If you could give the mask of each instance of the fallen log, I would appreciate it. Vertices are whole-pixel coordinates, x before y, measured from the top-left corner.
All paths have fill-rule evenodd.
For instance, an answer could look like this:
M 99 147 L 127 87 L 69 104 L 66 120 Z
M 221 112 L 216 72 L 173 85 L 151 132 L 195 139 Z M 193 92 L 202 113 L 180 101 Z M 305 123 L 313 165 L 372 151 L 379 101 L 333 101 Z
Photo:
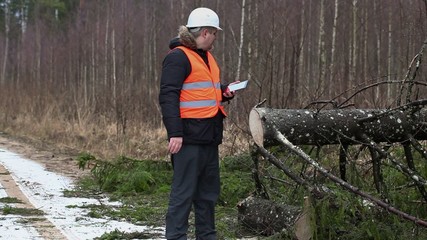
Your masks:
M 305 197 L 303 207 L 289 205 L 282 203 L 275 202 L 271 200 L 250 196 L 239 202 L 237 206 L 238 210 L 238 221 L 247 229 L 254 233 L 269 236 L 280 234 L 285 234 L 287 239 L 310 240 L 313 236 L 313 230 L 311 225 L 311 221 L 310 208 L 312 207 L 310 202 L 309 197 Z
M 296 145 L 313 145 L 346 144 L 344 145 L 358 144 L 362 141 L 361 134 L 366 134 L 375 142 L 398 142 L 409 141 L 408 135 L 418 140 L 427 140 L 427 129 L 424 128 L 427 121 L 427 110 L 425 109 L 411 113 L 401 110 L 394 111 L 373 109 L 347 109 L 325 110 L 320 111 L 304 109 L 283 109 L 261 108 L 253 108 L 250 113 L 249 118 L 249 124 L 250 130 L 256 144 L 260 146 L 276 142 L 274 139 L 275 133 L 272 127 L 274 125 L 291 142 Z
M 269 236 L 280 232 L 284 229 L 291 229 L 295 224 L 301 212 L 301 207 L 293 206 L 273 202 L 269 200 L 251 196 L 239 202 L 237 206 L 238 210 L 238 221 L 248 229 L 255 233 Z

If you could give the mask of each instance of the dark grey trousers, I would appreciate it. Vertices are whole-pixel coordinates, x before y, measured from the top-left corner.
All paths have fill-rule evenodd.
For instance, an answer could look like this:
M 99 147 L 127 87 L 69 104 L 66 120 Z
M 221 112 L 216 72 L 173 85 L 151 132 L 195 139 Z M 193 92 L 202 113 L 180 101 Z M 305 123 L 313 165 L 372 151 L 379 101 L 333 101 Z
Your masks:
M 166 216 L 166 239 L 178 239 L 180 240 L 187 239 L 188 223 L 189 214 L 193 205 L 194 206 L 196 234 L 196 239 L 205 240 L 216 240 L 215 219 L 215 205 L 219 195 L 220 189 L 219 162 L 218 145 L 183 145 L 180 151 L 172 156 L 173 168 L 174 172 L 167 215 Z

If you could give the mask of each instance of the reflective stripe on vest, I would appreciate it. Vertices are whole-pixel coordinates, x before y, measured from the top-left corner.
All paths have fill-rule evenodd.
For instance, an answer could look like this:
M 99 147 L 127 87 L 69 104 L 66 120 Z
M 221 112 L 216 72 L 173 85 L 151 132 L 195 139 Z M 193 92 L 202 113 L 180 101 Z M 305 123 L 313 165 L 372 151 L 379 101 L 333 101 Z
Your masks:
M 180 107 L 187 108 L 195 108 L 208 106 L 209 107 L 217 106 L 217 102 L 214 100 L 202 100 L 200 101 L 182 102 L 180 102 Z
M 221 102 L 222 94 L 220 80 L 220 73 L 218 65 L 212 55 L 208 51 L 207 53 L 210 69 L 207 66 L 201 57 L 194 51 L 182 46 L 180 48 L 187 56 L 190 62 L 192 71 L 184 82 L 180 95 L 180 113 L 182 118 L 207 118 L 214 117 L 218 112 L 218 110 L 222 111 L 225 116 L 226 114 Z
M 184 83 L 182 89 L 186 90 L 190 89 L 207 88 L 212 87 L 212 82 L 209 80 L 202 82 Z M 220 83 L 215 83 L 215 87 L 216 89 L 220 89 Z
M 217 105 L 216 101 L 212 100 L 203 100 L 201 101 L 184 102 L 180 102 L 180 107 L 187 108 L 193 107 L 194 108 L 198 107 L 211 106 L 215 106 Z M 224 103 L 222 102 L 219 104 L 222 106 L 224 106 Z

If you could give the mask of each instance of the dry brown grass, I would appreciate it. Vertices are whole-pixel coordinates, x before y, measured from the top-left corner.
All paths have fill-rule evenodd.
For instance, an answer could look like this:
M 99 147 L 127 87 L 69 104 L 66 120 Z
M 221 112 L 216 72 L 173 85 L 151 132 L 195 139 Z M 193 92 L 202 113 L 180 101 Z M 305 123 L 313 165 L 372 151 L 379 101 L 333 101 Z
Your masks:
M 12 135 L 31 138 L 49 143 L 61 148 L 70 148 L 75 149 L 81 152 L 89 152 L 101 158 L 110 159 L 122 155 L 136 158 L 155 159 L 163 159 L 166 155 L 166 141 L 164 138 L 165 134 L 163 129 L 152 129 L 147 126 L 132 127 L 141 130 L 135 131 L 130 131 L 125 135 L 117 134 L 115 124 L 106 122 L 99 123 L 93 122 L 87 122 L 83 125 L 76 122 L 69 122 L 62 119 L 52 119 L 41 121 L 33 121 L 31 117 L 25 116 L 18 116 L 11 125 L 5 126 L 4 131 Z
M 130 115 L 127 121 L 125 130 L 115 119 L 112 109 L 103 108 L 101 112 L 95 113 L 92 106 L 84 106 L 78 98 L 71 101 L 65 96 L 54 96 L 45 92 L 37 94 L 32 90 L 15 92 L 7 89 L 0 89 L 0 132 L 5 132 L 13 136 L 25 138 L 40 142 L 44 142 L 54 146 L 59 149 L 71 149 L 75 152 L 88 152 L 102 159 L 112 159 L 118 156 L 125 156 L 140 159 L 152 159 L 161 160 L 168 159 L 166 132 L 157 113 L 147 116 Z M 219 149 L 222 156 L 240 153 L 247 149 L 249 136 L 245 135 L 242 131 L 227 119 L 223 143 Z M 147 118 L 154 119 L 157 124 L 149 123 Z
M 73 149 L 79 152 L 88 152 L 102 159 L 110 159 L 120 156 L 126 156 L 141 159 L 151 159 L 162 160 L 169 159 L 167 148 L 166 131 L 163 126 L 154 127 L 147 124 L 142 121 L 128 121 L 125 134 L 122 134 L 116 123 L 103 116 L 96 116 L 87 112 L 80 112 L 75 120 L 68 119 L 61 113 L 55 104 L 43 109 L 37 109 L 33 106 L 27 104 L 28 108 L 23 108 L 18 111 L 14 110 L 12 114 L 5 115 L 0 112 L 0 119 L 7 119 L 1 122 L 0 130 L 14 136 L 29 138 L 38 141 L 42 141 L 50 144 L 60 149 Z M 226 130 L 224 133 L 224 141 L 220 148 L 220 152 L 221 156 L 231 155 L 245 151 L 248 147 L 248 137 L 243 134 L 238 128 L 230 124 L 226 124 Z

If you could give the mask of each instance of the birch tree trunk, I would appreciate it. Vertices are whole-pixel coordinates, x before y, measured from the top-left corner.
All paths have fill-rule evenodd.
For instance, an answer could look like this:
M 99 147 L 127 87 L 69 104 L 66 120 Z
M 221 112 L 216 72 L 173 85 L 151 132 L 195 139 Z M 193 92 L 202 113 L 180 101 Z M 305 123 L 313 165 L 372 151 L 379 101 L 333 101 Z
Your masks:
M 247 52 L 248 62 L 248 78 L 252 80 L 256 80 L 254 81 L 259 87 L 260 83 L 255 79 L 252 79 L 253 75 L 252 72 L 256 69 L 254 68 L 255 64 L 255 61 L 250 59 L 256 59 L 257 57 L 257 49 L 255 44 L 254 39 L 248 39 L 247 44 L 247 49 L 246 47 Z M 248 22 L 257 22 L 258 20 L 258 2 L 251 2 L 251 0 L 248 0 L 250 4 L 248 6 L 248 15 L 247 13 Z M 253 26 L 249 29 L 251 29 L 254 34 L 258 31 L 257 24 L 253 24 Z
M 110 6 L 110 2 L 111 1 L 107 0 L 107 4 L 106 2 L 107 8 L 107 14 L 105 24 L 105 30 L 104 49 L 104 87 L 106 88 L 108 85 L 108 67 L 109 69 L 108 62 L 108 55 L 109 43 L 108 41 L 110 29 Z
M 330 68 L 330 74 L 329 83 L 331 83 L 334 81 L 335 73 L 335 66 L 336 52 L 337 24 L 338 20 L 339 4 L 339 0 L 335 0 L 334 9 L 334 15 L 333 22 L 332 35 L 331 54 L 331 60 L 329 70 Z M 334 87 L 330 87 L 328 91 L 328 96 L 335 96 L 335 91 L 338 90 Z
M 363 36 L 364 36 L 363 45 L 363 81 L 366 81 L 368 78 L 368 65 L 369 61 L 368 56 L 368 25 L 366 24 L 368 21 L 368 9 L 364 9 L 364 23 L 365 23 L 363 27 L 364 31 Z
M 93 63 L 92 69 L 93 67 L 93 72 L 92 77 L 93 75 L 92 96 L 93 103 L 94 108 L 96 106 L 97 96 L 97 92 L 101 84 L 99 83 L 100 77 L 100 71 L 99 73 L 100 65 L 100 45 L 102 42 L 102 40 L 100 36 L 101 27 L 100 26 L 100 7 L 96 7 L 96 18 L 95 31 L 93 39 L 94 40 L 93 45 L 93 55 L 92 59 Z
M 391 80 L 392 70 L 392 48 L 393 44 L 392 43 L 393 41 L 392 36 L 392 17 L 393 19 L 392 13 L 392 9 L 393 8 L 389 7 L 388 16 L 388 42 L 387 67 L 387 78 L 389 82 Z M 387 88 L 387 92 L 386 99 L 390 99 L 392 96 L 392 88 L 390 84 Z
M 81 49 L 82 52 L 81 52 L 83 60 L 80 63 L 80 77 L 82 82 L 83 94 L 83 109 L 87 109 L 86 108 L 88 105 L 88 85 L 89 83 L 87 74 L 88 72 L 88 67 L 86 64 L 86 49 Z
M 20 88 L 20 84 L 22 76 L 23 63 L 24 55 L 23 51 L 24 41 L 26 33 L 27 17 L 28 12 L 27 14 L 26 8 L 22 5 L 19 12 L 19 18 L 21 34 L 19 38 L 19 42 L 17 54 L 17 66 L 16 75 L 17 73 L 16 80 L 16 89 Z
M 115 33 L 115 29 L 113 26 L 111 33 L 111 44 L 112 64 L 112 78 L 113 84 L 112 82 L 113 90 L 113 105 L 115 110 L 116 116 L 116 133 L 119 134 L 120 117 L 119 115 L 120 111 L 119 108 L 117 91 L 118 91 L 117 77 L 116 66 L 116 48 Z
M 153 61 L 152 57 L 154 50 L 153 51 L 154 46 L 153 44 L 149 44 L 148 46 L 147 44 L 147 51 L 148 53 L 146 57 L 146 61 L 145 65 L 148 66 L 148 70 L 145 75 L 144 77 L 149 81 L 149 86 L 154 85 L 152 82 L 153 79 L 151 73 L 152 73 L 154 69 L 153 65 Z M 147 22 L 151 22 L 152 28 L 150 28 L 150 32 L 149 30 L 151 36 L 146 36 L 150 43 L 151 42 L 156 42 L 153 38 L 153 34 L 156 30 L 155 29 L 155 25 L 154 18 L 151 18 L 149 12 L 150 12 L 147 8 L 147 14 L 145 15 L 149 18 L 147 18 Z M 147 100 L 151 98 L 152 92 L 152 88 L 147 88 Z M 157 10 L 153 7 L 152 11 L 156 11 Z
M 40 23 L 37 21 L 35 25 L 35 44 L 36 44 L 35 48 L 35 52 L 34 61 L 35 61 L 34 72 L 35 80 L 37 84 L 38 89 L 41 89 L 41 54 L 42 50 L 41 35 Z M 40 15 L 40 10 L 39 3 L 36 3 L 36 7 L 35 14 Z
M 9 43 L 10 20 L 9 7 L 9 0 L 6 0 L 4 4 L 4 15 L 5 37 L 4 52 L 2 69 L 1 76 L 1 85 L 5 85 L 6 81 L 7 63 L 8 59 Z
M 305 55 L 305 45 L 306 47 L 305 40 L 306 35 L 305 22 L 305 16 L 306 0 L 300 0 L 302 1 L 301 14 L 301 20 L 300 37 L 299 41 L 300 51 L 298 62 L 299 62 L 299 74 L 298 78 L 300 82 L 301 81 L 303 82 L 299 85 L 304 87 L 308 83 L 308 79 L 306 77 L 306 67 L 304 53 Z M 301 93 L 303 89 L 302 89 L 298 89 L 295 90 Z
M 245 16 L 246 0 L 242 0 L 241 14 L 240 31 L 240 40 L 238 52 L 238 62 L 237 67 L 236 80 L 240 80 L 241 69 L 242 61 L 242 55 L 244 40 L 244 30 Z
M 90 74 L 90 78 L 89 78 L 91 82 L 90 95 L 90 101 L 91 103 L 95 102 L 96 92 L 95 93 L 96 87 L 95 89 L 96 84 L 97 74 L 96 68 L 97 64 L 96 58 L 97 54 L 96 55 L 97 45 L 97 39 L 96 41 L 97 35 L 97 31 L 93 32 L 95 33 L 91 33 L 91 47 L 90 66 L 90 70 L 91 68 Z
M 307 47 L 307 58 L 305 63 L 306 67 L 308 82 L 308 86 L 307 86 L 309 93 L 310 95 L 314 89 L 315 83 L 314 85 L 313 68 L 313 62 L 311 59 L 310 53 L 312 52 L 313 43 L 312 42 L 312 35 L 309 33 L 311 24 L 313 22 L 312 15 L 312 0 L 307 0 L 309 1 L 307 23 L 308 21 L 307 28 L 307 37 L 306 41 Z
M 379 23 L 379 19 L 376 20 L 378 21 L 374 21 L 374 26 L 376 34 L 376 64 L 375 64 L 377 72 L 376 73 L 377 76 L 381 76 L 381 32 L 381 28 Z M 374 93 L 374 97 L 375 101 L 378 101 L 380 98 L 380 92 L 378 88 L 373 88 Z M 374 0 L 374 12 L 378 12 L 378 0 Z
M 355 81 L 356 81 L 357 77 L 357 72 L 356 67 L 357 69 L 357 63 L 358 59 L 357 52 L 358 43 L 357 38 L 357 32 L 359 28 L 357 19 L 358 9 L 358 0 L 353 0 L 353 17 L 352 36 L 352 46 L 351 48 L 352 52 L 351 56 L 352 58 L 351 63 L 352 61 L 351 68 L 351 72 L 350 70 L 351 77 L 350 86 L 347 86 L 350 88 L 352 84 L 358 85 Z
M 318 63 L 319 73 L 318 90 L 319 94 L 323 93 L 325 90 L 325 86 L 327 86 L 325 82 L 326 66 L 326 60 L 325 39 L 325 18 L 324 1 L 326 0 L 321 0 L 320 2 L 320 6 L 319 27 L 319 31 L 318 52 Z

